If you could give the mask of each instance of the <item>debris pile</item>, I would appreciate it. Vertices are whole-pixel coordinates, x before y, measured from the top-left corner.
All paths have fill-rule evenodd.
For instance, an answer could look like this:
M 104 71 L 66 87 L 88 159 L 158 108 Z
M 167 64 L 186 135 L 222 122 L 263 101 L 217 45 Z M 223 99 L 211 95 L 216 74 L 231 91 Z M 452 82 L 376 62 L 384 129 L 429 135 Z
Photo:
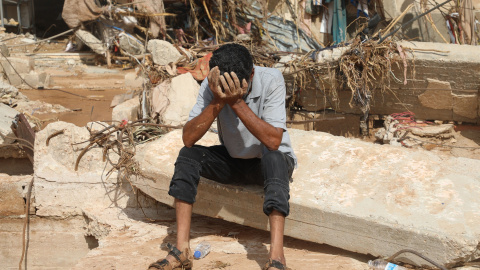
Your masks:
M 446 144 L 450 145 L 456 143 L 454 125 L 452 124 L 437 124 L 426 121 L 416 121 L 414 118 L 414 114 L 410 112 L 405 112 L 387 116 L 384 122 L 384 128 L 380 128 L 375 134 L 376 139 L 381 141 L 385 144 L 404 146 L 410 148 L 415 148 L 422 147 L 429 150 L 436 146 Z

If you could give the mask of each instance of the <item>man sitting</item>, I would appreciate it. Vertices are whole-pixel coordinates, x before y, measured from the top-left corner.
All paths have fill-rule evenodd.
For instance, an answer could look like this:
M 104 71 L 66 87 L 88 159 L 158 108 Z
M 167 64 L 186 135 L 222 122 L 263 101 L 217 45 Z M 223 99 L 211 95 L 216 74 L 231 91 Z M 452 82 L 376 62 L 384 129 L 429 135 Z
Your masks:
M 270 258 L 264 269 L 287 269 L 283 249 L 283 244 L 285 217 L 289 214 L 289 182 L 296 163 L 296 157 L 292 149 L 289 136 L 286 130 L 285 85 L 281 72 L 275 69 L 254 66 L 252 57 L 246 48 L 237 44 L 226 44 L 215 50 L 209 64 L 211 69 L 207 78 L 202 83 L 197 100 L 183 129 L 183 141 L 185 146 L 181 149 L 175 165 L 175 170 L 170 185 L 169 194 L 175 198 L 177 229 L 177 238 L 176 247 L 169 246 L 171 250 L 166 259 L 151 264 L 149 269 L 191 269 L 193 262 L 189 244 L 192 209 L 195 199 L 200 176 L 222 183 L 231 184 L 256 184 L 264 186 L 265 197 L 263 211 L 269 217 L 271 238 Z M 216 118 L 221 145 L 206 147 L 195 144 L 209 129 Z

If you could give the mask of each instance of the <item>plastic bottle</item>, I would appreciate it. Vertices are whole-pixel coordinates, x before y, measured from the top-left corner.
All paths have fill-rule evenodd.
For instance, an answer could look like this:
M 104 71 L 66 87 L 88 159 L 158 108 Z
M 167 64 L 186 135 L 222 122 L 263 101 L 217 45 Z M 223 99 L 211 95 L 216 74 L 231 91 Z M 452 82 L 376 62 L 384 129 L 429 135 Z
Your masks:
M 211 246 L 208 242 L 204 241 L 200 242 L 195 249 L 194 254 L 194 258 L 196 259 L 200 259 L 206 256 L 210 251 Z
M 369 267 L 376 270 L 407 270 L 407 268 L 391 263 L 381 259 L 377 259 L 375 260 L 369 260 L 368 263 Z

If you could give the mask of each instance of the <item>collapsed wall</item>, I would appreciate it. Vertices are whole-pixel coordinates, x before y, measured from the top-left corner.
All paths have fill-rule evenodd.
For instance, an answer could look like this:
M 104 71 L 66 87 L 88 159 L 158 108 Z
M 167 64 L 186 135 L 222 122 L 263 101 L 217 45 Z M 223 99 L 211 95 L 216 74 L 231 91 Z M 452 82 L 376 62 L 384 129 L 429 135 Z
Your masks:
M 423 42 L 411 42 L 403 41 L 398 43 L 406 53 L 406 73 L 402 59 L 394 59 L 398 64 L 392 64 L 392 70 L 383 70 L 390 82 L 389 89 L 381 91 L 382 85 L 374 85 L 374 90 L 370 106 L 370 115 L 388 115 L 401 112 L 410 111 L 414 113 L 418 119 L 431 120 L 457 121 L 471 123 L 480 123 L 480 96 L 478 86 L 480 82 L 479 72 L 480 68 L 480 46 Z M 332 101 L 339 100 L 336 113 L 341 113 L 363 115 L 360 106 L 351 106 L 352 91 L 345 86 L 331 86 L 331 69 L 324 69 L 324 76 L 320 78 L 321 84 L 320 90 L 314 82 L 298 93 L 297 101 L 306 111 L 316 111 L 323 110 L 332 106 Z M 319 52 L 316 60 L 322 63 L 338 61 L 347 48 L 342 47 Z M 338 96 L 325 97 L 325 93 L 329 93 L 336 87 Z M 380 83 L 379 74 L 372 74 L 376 79 L 375 84 Z M 291 75 L 286 75 L 287 82 Z M 289 72 L 288 68 L 280 70 Z

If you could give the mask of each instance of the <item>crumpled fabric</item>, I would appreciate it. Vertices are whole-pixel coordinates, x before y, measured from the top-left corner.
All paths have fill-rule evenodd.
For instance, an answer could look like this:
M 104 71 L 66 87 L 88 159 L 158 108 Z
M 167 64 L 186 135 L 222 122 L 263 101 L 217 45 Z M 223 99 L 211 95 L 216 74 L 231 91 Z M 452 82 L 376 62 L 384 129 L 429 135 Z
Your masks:
M 137 8 L 141 11 L 145 12 L 149 14 L 160 14 L 165 12 L 163 0 L 141 0 L 136 3 Z M 165 16 L 160 16 L 149 16 L 150 24 L 149 29 L 154 38 L 157 38 L 161 32 L 165 36 L 166 30 Z
M 212 57 L 213 53 L 210 53 L 199 59 L 198 60 L 195 66 L 196 67 L 187 67 L 189 66 L 183 67 L 178 67 L 176 71 L 180 74 L 184 74 L 185 73 L 190 72 L 195 79 L 195 80 L 199 81 L 203 81 L 208 75 L 210 70 L 209 65 L 210 58 Z
M 97 5 L 94 0 L 65 0 L 62 13 L 62 17 L 66 24 L 71 28 L 76 28 L 80 27 L 83 22 L 94 20 L 98 18 L 103 12 L 105 8 Z

